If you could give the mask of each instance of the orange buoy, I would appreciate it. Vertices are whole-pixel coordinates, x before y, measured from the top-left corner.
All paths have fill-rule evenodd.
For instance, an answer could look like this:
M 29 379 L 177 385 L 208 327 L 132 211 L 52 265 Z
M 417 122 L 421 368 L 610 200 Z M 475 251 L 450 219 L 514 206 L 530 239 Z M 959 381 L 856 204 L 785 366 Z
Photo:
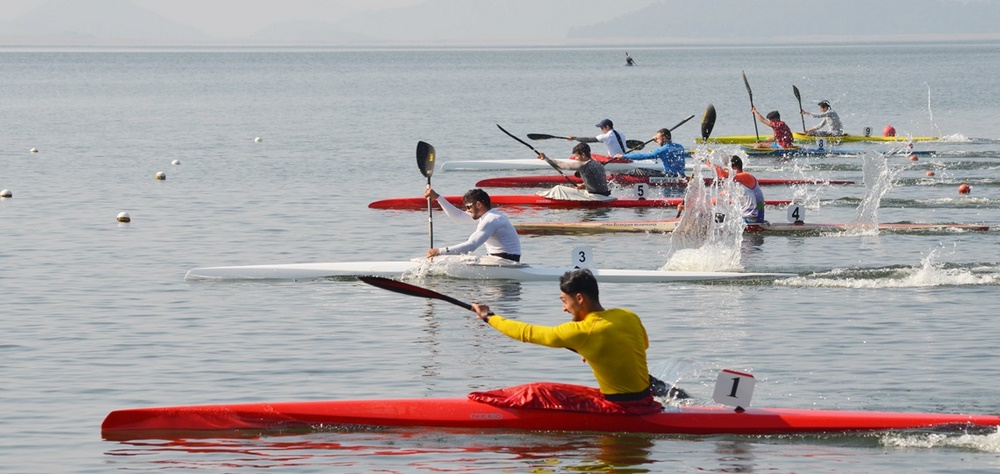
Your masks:
M 894 127 L 890 125 L 888 125 L 884 128 L 883 132 L 883 136 L 886 137 L 892 137 L 896 136 L 896 131 Z
M 969 194 L 971 191 L 971 187 L 966 183 L 961 183 L 957 191 L 961 194 Z
M 933 171 L 927 171 L 926 174 L 927 177 L 931 177 L 935 176 L 935 172 Z
M 918 161 L 918 156 L 914 154 L 912 154 L 909 156 L 909 160 L 912 161 Z

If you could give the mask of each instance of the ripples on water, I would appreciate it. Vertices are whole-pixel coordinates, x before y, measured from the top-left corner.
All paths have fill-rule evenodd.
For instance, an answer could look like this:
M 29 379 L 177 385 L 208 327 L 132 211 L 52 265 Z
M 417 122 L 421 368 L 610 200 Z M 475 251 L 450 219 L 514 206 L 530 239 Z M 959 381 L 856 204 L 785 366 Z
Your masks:
M 787 53 L 785 48 L 672 48 L 644 50 L 640 68 L 601 66 L 605 53 L 617 66 L 620 50 L 516 49 L 512 50 L 37 52 L 5 51 L 0 67 L 8 115 L 0 185 L 15 197 L 0 200 L 0 292 L 4 309 L 0 372 L 7 416 L 0 418 L 1 472 L 92 472 L 157 470 L 347 472 L 615 470 L 619 472 L 701 471 L 940 471 L 996 468 L 997 434 L 991 432 L 749 437 L 705 437 L 399 430 L 248 434 L 245 438 L 101 441 L 98 424 L 109 411 L 124 407 L 280 400 L 460 396 L 470 391 L 544 380 L 592 385 L 592 375 L 576 356 L 503 339 L 453 305 L 388 293 L 354 281 L 249 282 L 184 282 L 185 271 L 200 266 L 331 261 L 403 260 L 426 252 L 427 214 L 366 209 L 367 202 L 391 196 L 419 196 L 425 184 L 412 159 L 416 140 L 433 142 L 443 160 L 532 157 L 522 146 L 495 131 L 496 122 L 522 132 L 586 134 L 597 120 L 610 116 L 630 138 L 641 138 L 713 103 L 720 112 L 714 135 L 745 134 L 752 123 L 739 71 L 748 58 Z M 716 247 L 694 248 L 689 268 L 792 272 L 800 276 L 775 282 L 602 285 L 604 304 L 629 307 L 642 316 L 651 338 L 650 365 L 707 404 L 718 368 L 742 369 L 758 376 L 754 406 L 995 413 L 1000 401 L 991 376 L 996 365 L 997 232 L 878 232 L 856 231 L 808 236 L 717 234 Z M 995 135 L 999 51 L 994 44 L 819 47 L 754 73 L 756 102 L 789 115 L 795 109 L 788 85 L 794 81 L 808 100 L 838 96 L 837 109 L 852 130 L 892 122 L 901 133 L 943 133 L 946 139 L 913 146 L 938 153 L 911 161 L 904 154 L 885 157 L 893 179 L 877 206 L 878 222 L 955 222 L 1000 225 L 1000 140 Z M 748 169 L 761 177 L 851 179 L 856 185 L 767 187 L 765 196 L 805 203 L 807 222 L 852 222 L 874 183 L 860 156 L 747 160 Z M 591 246 L 600 267 L 656 269 L 671 258 L 671 235 L 525 236 L 526 261 L 534 265 L 563 266 L 575 246 Z M 554 285 L 428 278 L 419 283 L 460 299 L 485 301 L 503 314 L 543 325 L 564 322 Z M 673 218 L 675 210 L 564 211 L 504 209 L 514 219 L 563 221 Z M 495 173 L 435 173 L 434 187 L 454 194 Z M 470 231 L 435 216 L 435 241 L 460 243 Z M 535 143 L 553 157 L 569 153 L 567 141 Z M 607 83 L 622 90 L 622 100 L 594 99 Z M 673 136 L 689 146 L 698 129 L 689 123 Z M 784 209 L 767 209 L 769 220 L 784 222 Z M 123 209 L 133 216 L 129 225 L 113 220 Z M 972 195 L 957 195 L 961 181 L 973 185 Z M 925 82 L 936 91 L 930 115 Z M 983 74 L 954 74 L 970 64 Z

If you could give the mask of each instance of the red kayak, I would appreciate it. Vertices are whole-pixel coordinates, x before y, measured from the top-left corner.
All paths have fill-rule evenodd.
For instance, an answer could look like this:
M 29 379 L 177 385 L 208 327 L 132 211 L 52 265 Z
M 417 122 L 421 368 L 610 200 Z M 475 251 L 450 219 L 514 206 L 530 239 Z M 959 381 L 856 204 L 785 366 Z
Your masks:
M 546 187 L 566 183 L 566 179 L 561 175 L 547 175 L 543 176 L 518 176 L 491 178 L 482 180 L 476 183 L 476 187 Z M 662 186 L 685 187 L 687 182 L 685 178 L 670 177 L 640 176 L 625 174 L 612 174 L 608 176 L 609 182 L 626 187 L 641 183 L 653 186 Z M 758 178 L 758 182 L 763 186 L 786 185 L 824 184 L 833 185 L 854 185 L 855 181 L 843 180 L 796 179 Z M 712 185 L 714 178 L 705 178 L 705 186 Z M 569 177 L 575 183 L 582 183 L 581 179 L 574 176 Z
M 144 439 L 158 438 L 172 439 L 182 432 L 213 431 L 213 436 L 224 437 L 218 431 L 255 430 L 277 430 L 297 428 L 364 427 L 409 427 L 648 433 L 698 435 L 734 434 L 755 435 L 941 428 L 1000 427 L 1000 416 L 986 415 L 749 408 L 744 411 L 723 407 L 674 407 L 649 415 L 598 414 L 554 409 L 504 408 L 463 398 L 414 399 L 318 401 L 163 407 L 124 409 L 111 412 L 102 423 L 102 437 L 111 440 Z
M 641 208 L 674 207 L 683 202 L 683 198 L 649 199 L 621 198 L 605 201 L 556 200 L 533 194 L 524 195 L 490 195 L 491 203 L 495 206 L 522 206 L 556 208 Z M 427 210 L 427 199 L 423 197 L 413 197 L 411 198 L 394 198 L 381 200 L 370 203 L 368 207 L 375 209 L 415 210 Z M 767 206 L 784 206 L 790 204 L 791 200 L 765 200 Z M 448 201 L 456 206 L 462 206 L 462 196 L 444 196 Z M 434 202 L 435 208 L 440 208 L 439 204 Z

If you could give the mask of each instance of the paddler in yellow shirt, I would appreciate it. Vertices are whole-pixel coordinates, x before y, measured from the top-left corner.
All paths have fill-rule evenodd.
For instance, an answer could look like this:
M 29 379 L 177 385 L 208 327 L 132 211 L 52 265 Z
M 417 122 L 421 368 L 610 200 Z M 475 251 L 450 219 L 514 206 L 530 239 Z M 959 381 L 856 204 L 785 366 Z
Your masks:
M 629 310 L 620 308 L 605 309 L 600 302 L 598 284 L 593 274 L 588 269 L 578 269 L 564 273 L 560 279 L 561 299 L 564 311 L 572 315 L 572 320 L 556 326 L 533 325 L 505 318 L 492 313 L 486 304 L 472 303 L 472 310 L 485 322 L 507 336 L 520 341 L 558 348 L 567 348 L 579 353 L 590 366 L 598 383 L 600 392 L 607 400 L 618 403 L 637 404 L 656 404 L 651 389 L 651 377 L 648 371 L 646 353 L 649 343 L 646 331 L 639 317 Z

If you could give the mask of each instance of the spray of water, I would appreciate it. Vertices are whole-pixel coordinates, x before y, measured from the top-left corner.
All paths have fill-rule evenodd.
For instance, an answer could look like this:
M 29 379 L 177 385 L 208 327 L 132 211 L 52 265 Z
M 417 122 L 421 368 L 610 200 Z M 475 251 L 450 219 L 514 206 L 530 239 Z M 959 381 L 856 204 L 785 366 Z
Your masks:
M 732 181 L 732 176 L 727 180 L 716 179 L 711 186 L 705 186 L 704 179 L 706 172 L 702 167 L 696 165 L 694 174 L 685 193 L 684 208 L 681 219 L 671 236 L 667 262 L 663 265 L 662 270 L 705 271 L 742 271 L 740 250 L 745 226 L 737 197 L 745 195 L 737 186 L 743 186 Z M 693 159 L 700 163 L 706 160 L 722 165 L 728 163 L 729 155 L 719 150 L 711 151 L 698 149 Z
M 880 200 L 893 188 L 895 179 L 902 169 L 894 169 L 889 166 L 887 155 L 872 151 L 868 151 L 862 156 L 864 181 L 866 188 L 866 193 L 862 201 L 857 208 L 854 220 L 848 226 L 848 233 L 854 235 L 875 235 L 878 231 Z

